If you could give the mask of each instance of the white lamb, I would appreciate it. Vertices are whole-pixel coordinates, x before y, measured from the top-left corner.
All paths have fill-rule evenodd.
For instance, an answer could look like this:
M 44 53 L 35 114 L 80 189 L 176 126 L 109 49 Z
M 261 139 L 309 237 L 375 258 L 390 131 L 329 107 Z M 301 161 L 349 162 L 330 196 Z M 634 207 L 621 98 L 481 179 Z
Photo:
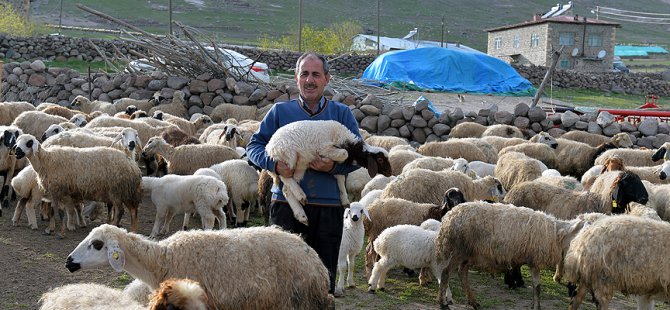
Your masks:
M 344 211 L 344 221 L 342 238 L 339 251 L 338 262 L 338 281 L 335 290 L 334 296 L 342 296 L 344 288 L 344 272 L 348 266 L 347 283 L 347 287 L 355 287 L 354 278 L 354 268 L 356 255 L 361 252 L 364 242 L 364 237 L 363 216 L 372 221 L 367 211 L 366 206 L 358 202 L 354 202 Z
M 160 178 L 150 177 L 142 177 L 142 185 L 145 191 L 145 195 L 149 195 L 157 210 L 155 222 L 150 237 L 157 237 L 159 233 L 164 234 L 169 232 L 169 224 L 175 214 L 198 212 L 201 218 L 203 229 L 213 229 L 215 222 L 215 218 L 219 220 L 219 229 L 226 228 L 226 219 L 222 209 L 228 201 L 228 196 L 226 186 L 223 182 L 213 177 L 200 175 L 193 176 L 167 175 Z
M 327 158 L 339 163 L 346 162 L 360 165 L 368 169 L 371 177 L 379 173 L 387 176 L 391 176 L 391 168 L 386 150 L 368 145 L 346 127 L 337 121 L 298 121 L 283 126 L 276 131 L 266 146 L 267 153 L 272 160 L 286 163 L 290 169 L 294 169 L 293 178 L 288 178 L 271 173 L 277 187 L 280 179 L 284 185 L 282 191 L 293 212 L 295 218 L 304 225 L 308 225 L 307 217 L 302 207 L 307 202 L 307 198 L 299 183 L 303 178 L 310 163 L 319 156 Z M 349 205 L 345 184 L 345 175 L 336 175 L 342 205 Z
M 236 159 L 230 160 L 209 167 L 216 172 L 227 186 L 230 199 L 227 206 L 231 216 L 235 218 L 234 223 L 235 227 L 244 227 L 248 224 L 251 209 L 257 205 L 258 195 L 258 186 L 259 178 L 258 174 L 254 168 L 250 166 L 246 160 Z

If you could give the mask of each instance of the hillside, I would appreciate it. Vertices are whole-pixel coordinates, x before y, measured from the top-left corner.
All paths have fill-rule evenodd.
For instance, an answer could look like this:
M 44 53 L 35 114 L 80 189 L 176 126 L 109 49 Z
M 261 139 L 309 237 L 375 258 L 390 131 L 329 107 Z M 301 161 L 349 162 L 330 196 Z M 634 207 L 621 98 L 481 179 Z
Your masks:
M 441 33 L 441 20 L 444 16 L 447 32 L 445 36 L 447 41 L 458 41 L 485 52 L 487 35 L 484 29 L 530 20 L 533 14 L 547 12 L 557 0 L 501 0 L 497 1 L 479 0 L 462 1 L 446 0 L 420 0 L 414 1 L 386 0 L 381 2 L 380 34 L 384 36 L 401 37 L 415 27 L 419 29 L 420 39 L 440 41 Z M 215 38 L 224 42 L 254 44 L 259 36 L 277 37 L 286 34 L 298 27 L 298 0 L 173 0 L 173 19 L 205 31 Z M 159 33 L 168 31 L 168 1 L 115 0 L 111 1 L 82 0 L 78 1 L 63 1 L 63 25 L 115 28 L 109 24 L 76 8 L 75 3 L 81 3 L 153 32 Z M 333 1 L 313 0 L 303 2 L 303 24 L 322 27 L 341 21 L 352 20 L 360 22 L 364 28 L 376 33 L 377 25 L 377 1 L 361 1 L 345 0 Z M 627 10 L 670 14 L 670 0 L 642 0 L 638 1 L 616 0 L 606 1 L 578 0 L 574 2 L 573 14 L 595 18 L 591 11 L 595 4 Z M 617 32 L 617 42 L 622 43 L 642 43 L 646 42 L 668 46 L 670 42 L 670 25 L 653 25 L 622 22 L 622 27 Z M 33 4 L 31 15 L 34 21 L 58 24 L 60 0 L 35 0 Z

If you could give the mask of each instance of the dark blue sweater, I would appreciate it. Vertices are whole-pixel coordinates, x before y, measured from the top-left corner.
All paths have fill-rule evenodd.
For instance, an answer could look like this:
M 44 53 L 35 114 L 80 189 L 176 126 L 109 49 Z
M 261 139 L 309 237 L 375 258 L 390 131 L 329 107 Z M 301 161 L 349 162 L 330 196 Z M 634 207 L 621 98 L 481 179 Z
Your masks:
M 314 115 L 307 111 L 298 100 L 289 100 L 291 101 L 277 103 L 271 108 L 260 125 L 259 129 L 252 137 L 247 147 L 247 157 L 255 164 L 264 169 L 274 172 L 276 163 L 267 156 L 265 148 L 271 137 L 277 129 L 292 122 L 304 120 L 335 120 L 340 122 L 360 138 L 357 122 L 347 105 L 331 100 L 327 101 L 321 111 Z M 359 166 L 340 164 L 336 163 L 333 171 L 329 173 L 316 171 L 309 168 L 300 184 L 307 197 L 308 204 L 323 205 L 341 205 L 336 180 L 333 175 L 338 174 L 346 174 L 359 168 Z M 272 186 L 273 200 L 287 201 L 281 191 L 283 184 L 278 188 Z

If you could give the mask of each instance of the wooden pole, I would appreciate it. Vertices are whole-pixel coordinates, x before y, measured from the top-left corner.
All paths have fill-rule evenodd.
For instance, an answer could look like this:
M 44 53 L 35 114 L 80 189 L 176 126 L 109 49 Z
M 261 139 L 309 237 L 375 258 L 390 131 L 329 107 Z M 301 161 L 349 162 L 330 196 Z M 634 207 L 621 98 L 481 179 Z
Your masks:
M 62 35 L 62 23 L 63 5 L 63 0 L 60 0 L 60 4 L 59 21 L 59 35 Z
M 558 51 L 554 51 L 552 55 L 552 62 L 550 67 L 547 71 L 533 99 L 532 103 L 530 107 L 532 108 L 536 106 L 542 94 L 544 88 L 545 88 L 546 84 L 550 79 L 551 75 L 552 75 L 558 61 L 563 50 L 565 46 L 561 46 L 561 47 Z
M 92 82 L 91 71 L 91 67 L 89 63 L 88 68 L 88 77 L 89 95 L 89 101 L 93 101 L 92 96 Z
M 172 0 L 169 0 L 169 34 L 171 35 L 173 34 L 172 21 L 173 17 L 172 16 L 173 13 L 172 8 Z
M 3 60 L 0 60 L 0 102 L 4 101 L 3 91 L 2 86 L 2 81 L 4 70 L 4 64 Z
M 301 0 L 299 0 L 299 29 L 298 38 L 299 52 L 302 52 L 302 11 L 303 1 Z
M 377 56 L 379 56 L 381 52 L 380 32 L 380 0 L 377 0 Z
M 442 16 L 441 25 L 441 42 L 440 46 L 443 47 L 444 47 L 444 16 Z
M 128 28 L 132 30 L 140 33 L 149 37 L 154 37 L 156 36 L 143 30 L 142 29 L 129 24 L 123 21 L 103 13 L 93 9 L 87 7 L 81 4 L 77 4 L 76 6 L 80 9 L 100 17 L 111 21 Z

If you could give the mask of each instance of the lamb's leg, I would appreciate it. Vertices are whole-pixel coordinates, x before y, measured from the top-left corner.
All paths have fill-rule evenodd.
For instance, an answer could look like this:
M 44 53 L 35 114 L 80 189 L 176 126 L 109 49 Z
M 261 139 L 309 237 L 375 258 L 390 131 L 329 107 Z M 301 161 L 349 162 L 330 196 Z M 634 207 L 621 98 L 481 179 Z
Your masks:
M 354 274 L 355 257 L 356 253 L 352 253 L 347 256 L 348 271 L 347 280 L 347 286 L 350 287 L 355 287 Z
M 15 209 L 14 214 L 11 221 L 13 226 L 17 226 L 19 221 L 23 214 L 27 201 L 27 199 L 23 198 L 21 198 L 18 202 Z M 28 221 L 30 222 L 30 217 L 28 217 Z
M 183 219 L 183 227 L 182 225 L 183 230 L 188 230 L 188 227 L 189 223 L 191 214 L 187 212 L 187 213 L 184 214 Z
M 53 232 L 55 232 L 56 226 L 56 217 L 58 217 L 58 207 L 54 200 L 52 200 L 50 208 L 45 210 L 44 209 L 43 216 L 45 212 L 49 221 L 49 224 L 45 230 L 45 235 L 49 235 Z
M 441 279 L 441 274 L 442 266 L 439 264 L 434 260 L 431 264 L 430 270 L 440 286 L 441 289 L 441 285 L 442 284 Z M 447 304 L 453 304 L 453 298 L 452 293 L 449 287 L 448 283 L 447 282 L 446 291 Z
M 307 203 L 307 199 L 306 195 L 298 183 L 298 179 L 294 178 L 287 178 L 280 176 L 280 178 L 284 185 L 282 190 L 284 194 L 288 194 L 296 199 L 300 205 L 304 205 Z
M 392 268 L 396 265 L 387 258 L 389 257 L 381 257 L 374 265 L 371 276 L 368 282 L 370 286 L 368 290 L 370 292 L 375 292 L 378 288 L 383 291 L 385 288 L 385 282 L 387 275 L 391 268 Z
M 539 268 L 535 267 L 536 266 L 531 266 L 531 272 L 533 284 L 533 309 L 536 310 L 540 310 L 540 295 L 541 291 L 540 282 L 541 284 L 540 272 Z
M 66 226 L 69 231 L 73 231 L 77 228 L 76 227 L 74 223 L 77 218 L 76 206 L 73 203 L 73 201 L 66 201 L 68 202 L 64 203 L 66 216 L 67 216 L 66 222 Z
M 231 223 L 234 227 L 236 225 L 237 221 L 237 213 L 234 206 L 232 199 L 229 199 L 228 204 L 226 205 L 229 216 L 230 215 L 231 219 Z
M 419 276 L 419 280 L 420 286 L 424 286 L 432 282 L 431 275 L 430 277 L 430 272 L 426 269 L 428 268 L 421 268 L 420 271 Z
M 651 299 L 651 296 L 647 295 L 643 296 L 636 296 L 637 302 L 637 309 L 640 310 L 652 310 L 655 308 L 655 304 L 653 299 Z
M 220 208 L 213 211 L 219 223 L 219 229 L 226 229 L 227 225 L 226 220 L 226 216 L 224 210 L 223 212 L 223 208 Z
M 156 207 L 156 215 L 154 225 L 152 229 L 152 231 L 150 235 L 150 238 L 156 238 L 160 232 L 161 228 L 162 228 L 167 216 L 167 207 L 157 206 Z
M 138 218 L 138 213 L 139 205 L 135 204 L 131 206 L 128 206 L 129 211 L 131 220 L 131 226 L 130 231 L 133 232 L 137 232 L 139 227 Z M 120 205 L 120 208 L 123 208 L 123 205 Z
M 594 289 L 594 294 L 599 306 L 598 309 L 603 310 L 608 310 L 609 308 L 609 303 L 613 296 L 613 290 L 611 289 Z M 593 286 L 602 288 L 607 287 L 607 283 L 597 283 Z
M 345 149 L 337 148 L 333 146 L 329 146 L 319 150 L 319 155 L 323 157 L 328 158 L 336 162 L 342 162 L 346 160 L 348 156 L 348 152 Z
M 297 182 L 292 178 L 286 178 L 279 176 L 284 184 L 284 195 L 291 208 L 295 218 L 301 223 L 307 226 L 308 224 L 308 220 L 305 212 L 300 201 L 299 197 L 294 196 L 296 187 L 301 194 L 302 192 L 303 199 L 306 203 L 306 197 L 304 193 Z M 288 191 L 286 190 L 288 187 Z
M 337 271 L 338 269 L 338 280 L 334 293 L 335 296 L 343 296 L 344 294 L 344 271 L 346 268 L 346 262 L 344 258 L 345 257 L 339 257 L 338 260 Z
M 35 197 L 37 198 L 31 198 L 29 201 L 25 202 L 25 211 L 27 216 L 28 222 L 32 230 L 33 229 L 37 229 L 38 227 L 37 223 L 36 210 L 35 206 L 39 206 L 42 202 L 40 197 Z
M 375 262 L 376 258 L 376 252 L 374 251 L 373 244 L 373 240 L 369 236 L 368 240 L 368 244 L 366 247 L 365 259 L 366 273 L 366 278 L 370 278 L 373 266 Z
M 170 231 L 170 229 L 169 227 L 171 222 L 175 215 L 175 214 L 172 209 L 168 209 L 166 215 L 165 220 L 164 220 L 160 234 L 163 235 L 168 235 Z
M 339 192 L 341 204 L 345 207 L 349 207 L 350 202 L 349 201 L 345 183 L 346 177 L 345 175 L 335 175 L 336 180 L 338 185 Z
M 84 205 L 82 201 L 81 203 L 77 203 L 75 206 L 75 210 L 77 217 L 77 225 L 80 227 L 86 227 L 87 225 L 86 221 L 83 214 L 84 214 Z

